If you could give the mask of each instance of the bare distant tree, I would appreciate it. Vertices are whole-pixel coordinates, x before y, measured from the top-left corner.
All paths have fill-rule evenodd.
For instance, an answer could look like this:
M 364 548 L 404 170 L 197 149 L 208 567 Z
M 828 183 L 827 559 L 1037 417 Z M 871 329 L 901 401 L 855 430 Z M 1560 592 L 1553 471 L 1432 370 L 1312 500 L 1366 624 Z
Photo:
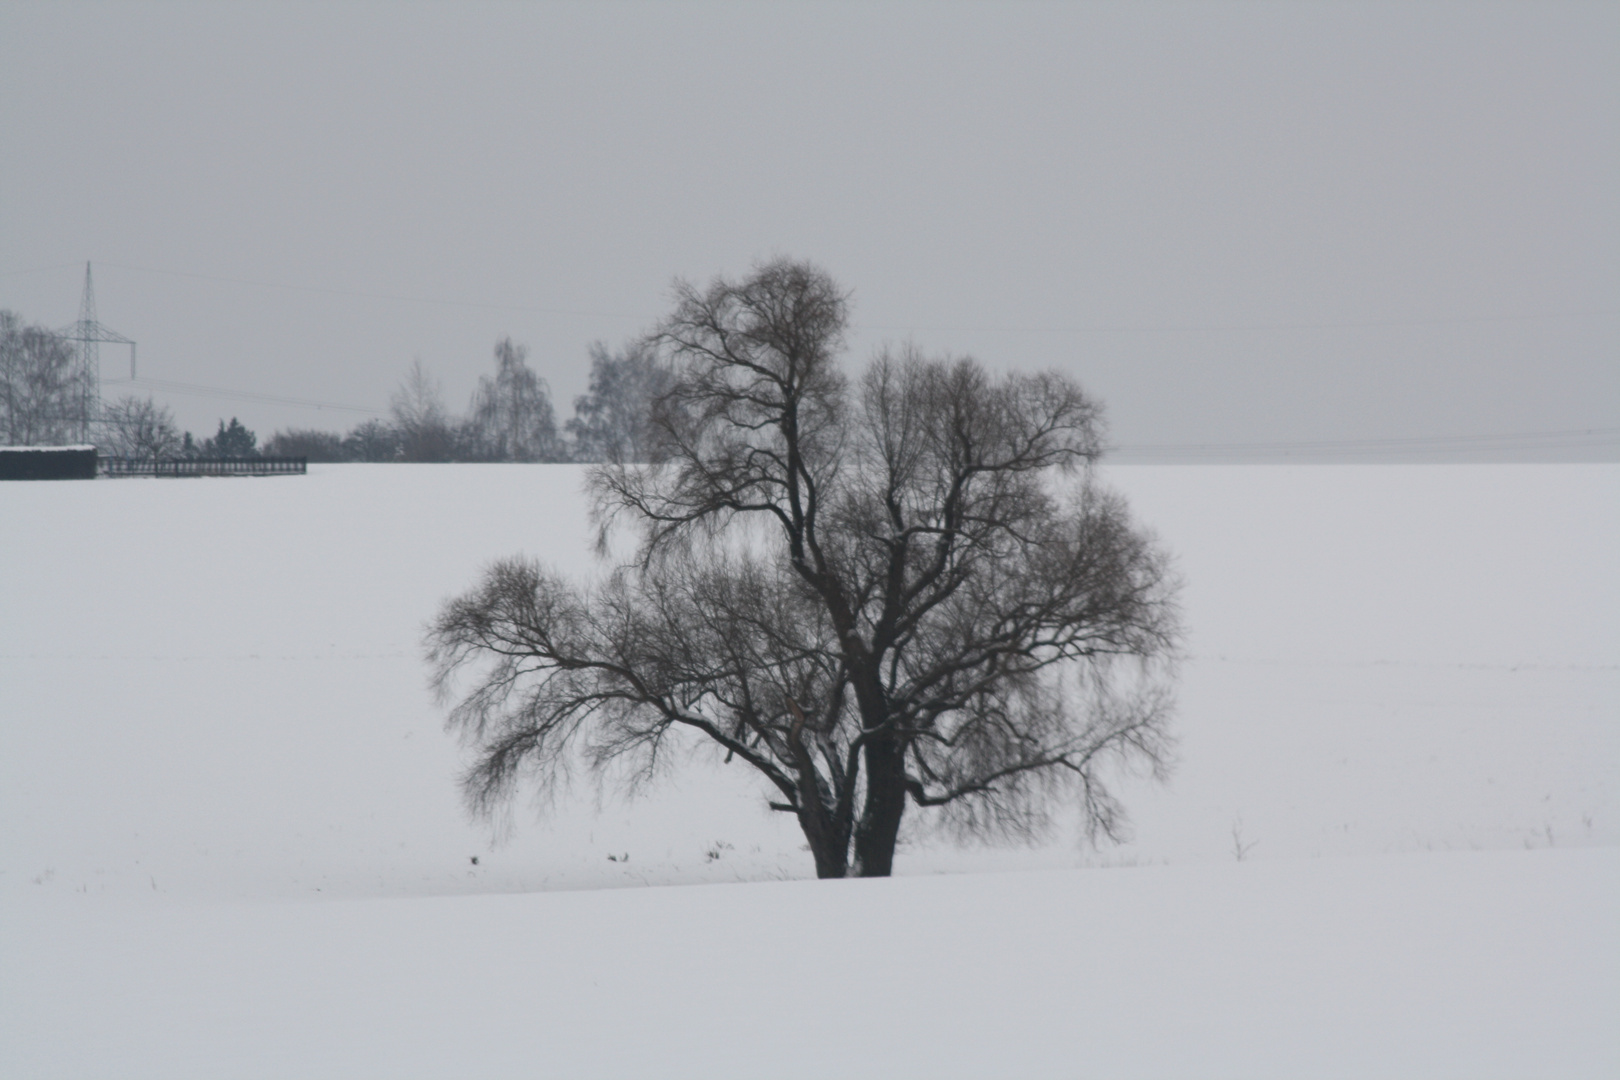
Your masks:
M 143 398 L 127 395 L 112 402 L 103 404 L 101 422 L 106 451 L 113 456 L 152 459 L 171 457 L 179 453 L 182 444 L 181 435 L 168 408 L 157 405 L 151 397 Z
M 64 445 L 78 439 L 88 418 L 85 411 L 90 400 L 70 342 L 40 326 L 25 326 L 14 312 L 0 310 L 0 441 L 10 445 Z
M 635 342 L 616 354 L 599 342 L 590 347 L 591 365 L 589 392 L 575 399 L 575 416 L 565 425 L 573 443 L 574 460 L 584 462 L 643 463 L 656 460 L 651 404 L 672 385 L 673 373 L 648 342 Z
M 546 382 L 526 365 L 527 349 L 506 337 L 495 346 L 496 374 L 482 378 L 472 403 L 471 426 L 482 456 L 495 461 L 538 462 L 563 460 L 566 456 L 558 439 L 554 413 Z
M 452 460 L 455 453 L 457 438 L 455 426 L 444 405 L 442 389 L 418 358 L 413 364 L 407 378 L 391 398 L 391 414 L 399 448 L 398 459 L 409 462 L 443 462 Z
M 969 838 L 1023 838 L 1039 832 L 1059 805 L 1077 806 L 1094 835 L 1118 836 L 1124 813 L 1105 785 L 1107 761 L 1163 773 L 1168 766 L 1171 668 L 1179 635 L 1168 560 L 1089 471 L 1100 450 L 1100 407 L 1060 374 L 991 376 L 974 361 L 925 358 L 910 350 L 878 355 L 852 387 L 838 362 L 848 316 L 846 298 L 824 272 L 804 262 L 774 261 L 741 281 L 678 289 L 676 309 L 650 341 L 678 365 L 674 383 L 653 413 L 669 457 L 658 466 L 600 466 L 590 474 L 604 541 L 616 521 L 632 527 L 641 540 L 635 558 L 595 585 L 577 585 L 520 558 L 494 565 L 478 588 L 444 606 L 427 637 L 437 687 L 452 698 L 464 673 L 472 682 L 448 716 L 476 752 L 464 786 L 472 806 L 487 812 L 523 782 L 556 784 L 578 746 L 597 767 L 620 760 L 650 775 L 681 731 L 710 739 L 725 759 L 753 767 L 773 792 L 772 808 L 797 816 L 821 877 L 889 875 L 908 800 Z
M 401 451 L 399 432 L 391 425 L 375 418 L 363 422 L 352 429 L 342 442 L 344 460 L 369 463 L 392 462 L 400 459 Z

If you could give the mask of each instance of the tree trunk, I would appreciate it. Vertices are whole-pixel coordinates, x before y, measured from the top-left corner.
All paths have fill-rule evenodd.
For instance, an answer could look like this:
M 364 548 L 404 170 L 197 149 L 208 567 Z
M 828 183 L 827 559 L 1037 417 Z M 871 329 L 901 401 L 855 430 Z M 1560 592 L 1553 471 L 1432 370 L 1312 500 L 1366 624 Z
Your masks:
M 815 860 L 818 878 L 844 878 L 849 874 L 849 856 L 850 822 L 840 819 L 829 804 L 828 795 L 817 778 L 795 730 L 793 742 L 806 769 L 800 776 L 797 797 L 798 808 L 797 817 Z
M 895 847 L 905 808 L 904 749 L 895 739 L 882 739 L 868 744 L 864 752 L 867 774 L 867 787 L 864 809 L 855 830 L 855 873 L 861 877 L 885 877 L 891 875 Z
M 815 862 L 818 879 L 835 879 L 849 876 L 848 853 L 848 841 L 835 847 L 825 841 L 819 842 L 812 841 L 810 845 Z
M 818 878 L 841 878 L 849 876 L 849 837 L 847 829 L 840 835 L 828 820 L 829 816 L 823 807 L 808 805 L 801 800 L 801 807 L 797 816 L 815 861 Z

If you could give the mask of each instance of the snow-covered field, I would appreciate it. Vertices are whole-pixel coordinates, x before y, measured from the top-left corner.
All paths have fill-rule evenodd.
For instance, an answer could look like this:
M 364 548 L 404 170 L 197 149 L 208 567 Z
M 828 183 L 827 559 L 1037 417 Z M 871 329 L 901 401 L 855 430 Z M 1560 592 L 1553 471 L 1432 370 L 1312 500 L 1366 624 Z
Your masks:
M 750 776 L 699 756 L 633 802 L 585 780 L 543 816 L 521 804 L 499 830 L 464 818 L 454 784 L 461 757 L 424 689 L 421 624 L 491 559 L 523 550 L 580 573 L 593 572 L 577 469 L 559 466 L 313 466 L 308 477 L 0 484 L 0 1076 L 1613 1076 L 1620 1065 L 1620 466 L 1109 467 L 1106 473 L 1179 558 L 1190 634 L 1180 693 L 1181 765 L 1169 786 L 1123 781 L 1137 831 L 1131 844 L 1091 851 L 1065 835 L 1036 850 L 962 850 L 916 829 L 890 881 L 816 883 L 792 820 L 768 813 Z

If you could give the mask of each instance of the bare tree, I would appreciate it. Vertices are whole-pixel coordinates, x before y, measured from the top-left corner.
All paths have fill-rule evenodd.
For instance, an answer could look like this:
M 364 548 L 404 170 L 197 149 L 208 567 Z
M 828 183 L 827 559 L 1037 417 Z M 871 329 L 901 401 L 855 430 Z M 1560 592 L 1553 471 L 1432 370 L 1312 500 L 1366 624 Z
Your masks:
M 59 445 L 74 442 L 85 427 L 87 405 L 92 397 L 86 393 L 83 375 L 76 365 L 74 350 L 68 341 L 41 326 L 25 326 L 14 312 L 0 310 L 0 441 L 12 445 Z
M 457 440 L 456 430 L 443 402 L 442 388 L 418 358 L 414 363 L 404 382 L 391 398 L 391 415 L 398 448 L 398 460 L 410 462 L 443 462 L 453 460 Z
M 527 349 L 505 337 L 495 347 L 497 370 L 493 377 L 483 376 L 472 403 L 470 426 L 479 449 L 479 456 L 498 461 L 537 462 L 562 460 L 565 456 L 557 436 L 555 418 L 547 384 L 526 363 Z
M 672 385 L 673 373 L 648 342 L 637 342 L 614 354 L 599 342 L 590 347 L 591 367 L 589 391 L 574 400 L 575 416 L 565 425 L 574 445 L 573 460 L 584 462 L 643 463 L 655 460 L 655 433 L 650 406 Z
M 742 281 L 678 287 L 676 310 L 649 341 L 678 365 L 676 379 L 652 412 L 668 457 L 656 466 L 601 466 L 591 472 L 603 547 L 616 522 L 636 530 L 637 556 L 598 583 L 577 586 L 523 559 L 497 563 L 478 588 L 445 606 L 427 635 L 436 686 L 452 699 L 464 670 L 473 680 L 448 717 L 477 753 L 463 783 L 473 808 L 488 812 L 524 781 L 555 785 L 579 747 L 597 767 L 621 760 L 651 774 L 680 732 L 695 733 L 759 772 L 774 792 L 772 808 L 796 815 L 822 877 L 888 875 L 908 799 L 966 838 L 1013 839 L 1037 835 L 1060 805 L 1078 805 L 1093 835 L 1119 836 L 1124 812 L 1105 785 L 1105 762 L 1137 764 L 1161 776 L 1168 766 L 1171 668 L 1178 638 L 1174 581 L 1165 557 L 1090 472 L 1100 449 L 1100 407 L 1060 374 L 992 376 L 972 360 L 928 359 L 910 350 L 880 354 L 852 387 L 839 365 L 848 300 L 824 272 L 806 263 L 774 261 Z
M 113 456 L 152 459 L 171 457 L 179 453 L 182 443 L 181 436 L 169 409 L 156 404 L 151 397 L 143 398 L 127 395 L 103 405 L 101 423 L 107 450 Z
M 399 432 L 391 425 L 374 417 L 355 426 L 342 440 L 342 460 L 369 463 L 392 462 L 400 458 Z

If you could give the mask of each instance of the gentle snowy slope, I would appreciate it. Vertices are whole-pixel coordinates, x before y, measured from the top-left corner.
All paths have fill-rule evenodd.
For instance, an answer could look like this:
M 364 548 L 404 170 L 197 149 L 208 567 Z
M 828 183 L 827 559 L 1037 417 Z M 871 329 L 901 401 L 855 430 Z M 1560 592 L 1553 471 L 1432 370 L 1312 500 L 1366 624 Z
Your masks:
M 1178 556 L 1190 630 L 1180 698 L 1181 767 L 1167 788 L 1124 778 L 1137 836 L 1123 848 L 1085 849 L 1063 834 L 1038 850 L 961 850 L 916 830 L 890 883 L 811 883 L 810 860 L 790 819 L 769 813 L 748 773 L 700 754 L 634 802 L 582 781 L 542 817 L 519 805 L 501 836 L 463 816 L 454 787 L 461 756 L 427 694 L 417 646 L 423 622 L 491 559 L 524 550 L 573 572 L 594 573 L 578 468 L 530 466 L 315 466 L 308 477 L 0 485 L 0 1074 L 45 1076 L 556 1075 L 1610 1075 L 1620 1064 L 1620 955 L 1615 931 L 1620 885 L 1620 468 L 1612 466 L 1116 467 L 1106 473 Z M 558 893 L 567 889 L 741 881 L 745 887 Z
M 1052 1077 L 1511 1077 L 1606 1078 L 1615 1075 L 1620 936 L 1612 902 L 1620 888 L 1620 850 L 1476 853 L 834 882 L 798 882 L 505 896 L 264 904 L 111 905 L 89 898 L 33 899 L 14 909 L 28 932 L 4 931 L 0 1066 L 7 1076 L 228 1077 Z

